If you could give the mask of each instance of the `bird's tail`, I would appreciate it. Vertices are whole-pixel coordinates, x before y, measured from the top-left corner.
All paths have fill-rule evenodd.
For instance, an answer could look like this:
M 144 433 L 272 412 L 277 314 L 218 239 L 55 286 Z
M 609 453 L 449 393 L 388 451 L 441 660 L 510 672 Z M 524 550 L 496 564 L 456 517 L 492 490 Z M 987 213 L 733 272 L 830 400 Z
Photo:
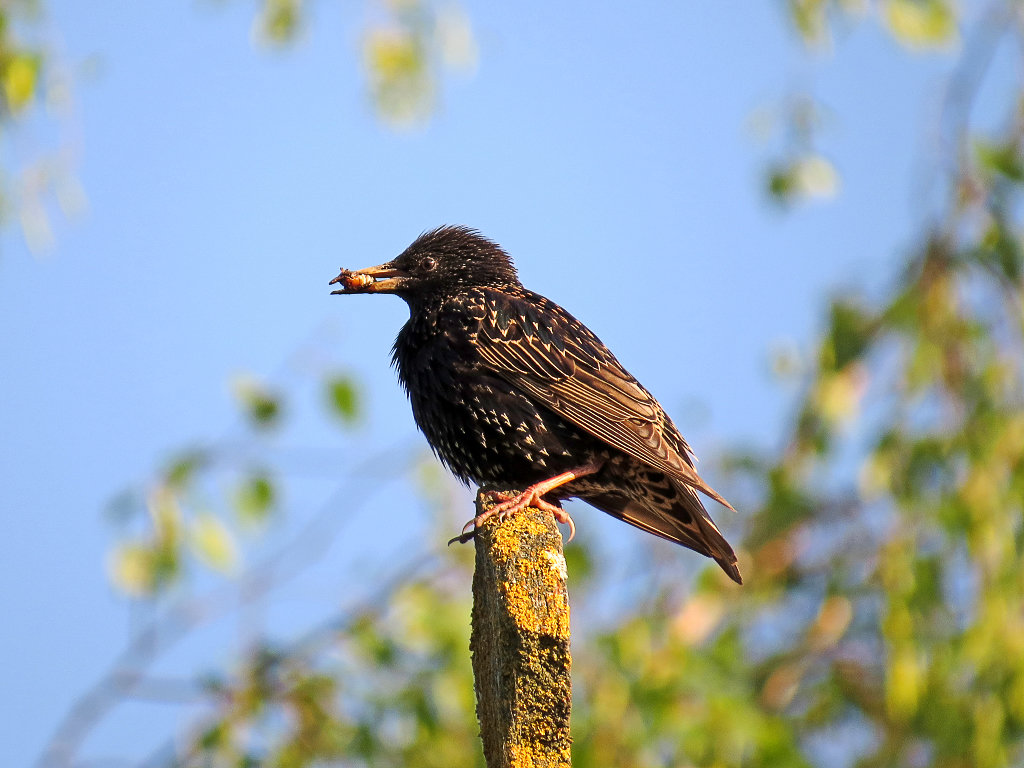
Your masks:
M 742 577 L 738 568 L 736 556 L 732 548 L 708 515 L 695 491 L 682 483 L 672 482 L 676 497 L 665 501 L 650 494 L 640 499 L 609 493 L 581 496 L 584 501 L 613 516 L 640 529 L 681 545 L 715 560 L 733 581 L 742 585 Z

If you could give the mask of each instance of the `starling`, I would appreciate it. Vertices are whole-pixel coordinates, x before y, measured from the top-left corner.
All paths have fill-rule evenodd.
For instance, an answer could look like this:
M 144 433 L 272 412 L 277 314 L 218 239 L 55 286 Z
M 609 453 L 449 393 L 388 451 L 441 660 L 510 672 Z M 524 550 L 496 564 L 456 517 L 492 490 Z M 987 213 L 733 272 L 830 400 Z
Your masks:
M 571 524 L 559 501 L 576 497 L 633 526 L 713 558 L 734 581 L 742 583 L 735 554 L 702 505 L 697 491 L 732 509 L 731 505 L 697 475 L 689 446 L 655 398 L 626 371 L 603 343 L 585 326 L 557 304 L 524 288 L 506 251 L 469 227 L 446 226 L 424 233 L 393 261 L 357 271 L 343 270 L 331 283 L 343 286 L 333 294 L 395 293 L 407 302 L 411 316 L 397 336 L 391 355 L 400 381 L 410 400 L 415 420 L 437 457 L 463 482 L 527 489 L 518 495 L 501 495 L 490 513 L 508 514 L 526 506 L 538 506 Z

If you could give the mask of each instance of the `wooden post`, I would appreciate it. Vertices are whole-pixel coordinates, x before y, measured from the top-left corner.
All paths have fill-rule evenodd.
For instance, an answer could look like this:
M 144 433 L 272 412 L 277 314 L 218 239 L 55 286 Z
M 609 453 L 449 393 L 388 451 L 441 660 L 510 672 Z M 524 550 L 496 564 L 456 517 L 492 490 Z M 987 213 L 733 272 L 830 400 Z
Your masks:
M 569 608 L 561 533 L 550 513 L 529 507 L 500 523 L 489 521 L 476 533 L 471 648 L 481 735 L 487 768 L 567 768 L 571 765 L 569 721 L 571 706 Z M 478 515 L 494 503 L 482 493 L 477 498 Z

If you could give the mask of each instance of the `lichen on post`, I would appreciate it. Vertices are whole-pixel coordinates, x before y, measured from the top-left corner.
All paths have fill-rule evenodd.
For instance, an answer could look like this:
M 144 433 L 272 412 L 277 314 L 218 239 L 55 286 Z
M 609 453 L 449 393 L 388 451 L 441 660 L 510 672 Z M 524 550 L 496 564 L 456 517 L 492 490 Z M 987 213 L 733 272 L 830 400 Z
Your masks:
M 530 507 L 508 516 L 504 521 L 487 521 L 476 533 L 471 647 L 481 735 L 488 768 L 567 768 L 571 765 L 569 721 L 571 706 L 569 608 L 561 534 L 550 512 Z M 493 504 L 484 493 L 477 497 L 478 514 Z

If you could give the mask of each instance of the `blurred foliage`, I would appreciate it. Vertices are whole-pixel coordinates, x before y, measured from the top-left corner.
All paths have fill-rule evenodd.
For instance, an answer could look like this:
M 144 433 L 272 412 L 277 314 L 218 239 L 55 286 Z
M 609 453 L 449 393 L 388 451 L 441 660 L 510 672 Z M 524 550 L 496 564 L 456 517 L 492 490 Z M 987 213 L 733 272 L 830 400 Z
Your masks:
M 898 41 L 907 46 L 921 48 L 944 48 L 954 45 L 958 39 L 955 14 L 952 4 L 938 0 L 890 0 L 884 4 L 884 18 L 887 28 Z
M 259 39 L 272 44 L 279 45 L 288 43 L 295 39 L 300 33 L 304 4 L 303 0 L 263 0 L 262 5 L 254 21 L 254 32 Z
M 259 429 L 269 429 L 279 425 L 282 416 L 280 396 L 263 384 L 252 377 L 243 376 L 235 378 L 232 385 L 233 394 L 240 405 L 250 425 Z
M 164 485 L 153 490 L 147 499 L 145 507 L 149 517 L 147 531 L 143 536 L 124 537 L 112 554 L 109 566 L 113 582 L 128 594 L 139 597 L 154 593 L 174 582 L 180 571 L 181 553 L 183 546 L 183 513 L 176 494 Z
M 133 504 L 130 495 L 117 499 L 119 508 L 116 520 L 121 530 L 119 542 L 111 554 L 108 569 L 114 585 L 129 595 L 138 598 L 155 597 L 171 589 L 186 575 L 189 564 L 194 561 L 224 573 L 234 572 L 241 565 L 241 554 L 233 524 L 228 516 L 217 514 L 207 506 L 205 496 L 193 481 L 198 465 L 192 463 L 196 454 L 190 453 L 173 462 L 162 478 L 156 481 L 142 504 Z M 274 501 L 275 486 L 270 477 L 258 471 L 249 471 L 242 480 L 233 502 L 239 522 L 265 519 Z
M 43 59 L 43 51 L 33 38 L 32 27 L 38 21 L 41 10 L 37 0 L 8 0 L 0 5 L 0 80 L 3 96 L 0 120 L 10 121 L 28 108 L 40 94 L 40 72 Z
M 324 764 L 436 768 L 465 765 L 484 766 L 474 711 L 472 674 L 468 656 L 469 593 L 458 583 L 446 587 L 415 579 L 398 587 L 388 598 L 387 604 L 358 611 L 330 631 L 309 637 L 287 649 L 260 648 L 245 659 L 241 667 L 231 676 L 207 680 L 207 687 L 216 713 L 201 724 L 186 751 L 174 760 L 176 765 L 217 766 L 253 765 L 290 767 Z
M 736 452 L 726 460 L 745 528 L 741 556 L 747 586 L 736 588 L 715 568 L 705 570 L 692 590 L 666 581 L 653 558 L 645 560 L 647 590 L 603 627 L 574 637 L 574 759 L 576 766 L 915 766 L 999 768 L 1024 765 L 1024 253 L 1021 242 L 1024 207 L 1024 90 L 1019 82 L 1008 99 L 1004 130 L 980 136 L 964 130 L 949 176 L 941 181 L 947 202 L 907 247 L 905 261 L 886 293 L 874 297 L 840 296 L 828 303 L 819 340 L 801 367 L 790 358 L 778 368 L 802 376 L 802 391 L 776 453 Z M 203 710 L 174 749 L 149 763 L 182 766 L 481 766 L 468 654 L 469 558 L 453 549 L 432 571 L 403 578 L 366 603 L 340 612 L 292 644 L 244 651 L 233 672 L 206 678 Z M 203 483 L 220 458 L 215 450 L 186 451 L 165 469 L 141 506 L 141 532 L 128 535 L 112 557 L 112 577 L 126 593 L 149 600 L 167 594 L 192 566 L 240 569 L 241 554 L 231 530 L 237 521 L 267 515 L 282 495 L 272 467 L 246 467 L 224 506 L 211 504 Z M 956 42 L 956 8 L 946 2 L 891 1 L 872 4 L 888 33 L 912 52 Z M 795 26 L 810 42 L 820 41 L 842 19 L 868 15 L 863 3 L 792 1 L 789 6 Z M 287 412 L 281 395 L 262 383 L 242 379 L 235 392 L 254 435 L 277 425 Z M 325 412 L 347 426 L 366 408 L 351 377 L 327 375 Z M 573 603 L 600 599 L 599 567 L 586 547 L 568 549 Z M 779 198 L 800 186 L 780 170 Z M 383 56 L 397 72 L 408 66 L 397 49 Z M 1020 36 L 1016 4 L 1004 9 L 1017 23 L 999 34 Z M 420 13 L 418 4 L 395 3 L 396 15 Z M 816 125 L 814 104 L 799 119 Z M 968 126 L 970 114 L 951 116 Z
M 108 560 L 108 570 L 113 584 L 130 597 L 156 599 L 172 590 L 188 576 L 192 566 L 206 566 L 222 573 L 236 573 L 244 563 L 239 534 L 262 529 L 280 504 L 282 492 L 280 474 L 269 460 L 257 460 L 246 454 L 237 457 L 231 446 L 209 446 L 185 449 L 171 458 L 143 493 L 124 492 L 111 503 L 111 519 L 119 529 L 119 541 Z M 286 398 L 277 389 L 252 376 L 238 376 L 232 383 L 232 390 L 242 418 L 243 444 L 255 444 L 282 425 Z M 358 423 L 363 410 L 361 389 L 351 374 L 333 373 L 324 375 L 328 397 L 321 405 L 346 428 Z M 229 489 L 224 493 L 209 490 L 213 480 Z
M 38 0 L 6 0 L 0 4 L 0 164 L 0 224 L 7 225 L 17 221 L 31 251 L 43 251 L 54 242 L 51 207 L 54 202 L 64 215 L 75 215 L 85 207 L 84 194 L 73 171 L 76 148 L 61 135 L 53 147 L 45 147 L 39 138 L 41 122 L 56 123 L 60 135 L 73 112 L 67 73 L 48 43 L 44 4 Z M 27 150 L 17 138 L 26 131 L 35 138 Z
M 873 20 L 900 45 L 914 52 L 955 50 L 960 43 L 958 6 L 948 0 L 788 0 L 787 9 L 794 28 L 808 48 L 820 54 L 833 48 L 833 38 L 849 32 L 856 25 Z M 781 147 L 765 170 L 765 188 L 771 200 L 785 207 L 804 201 L 833 197 L 838 193 L 841 180 L 839 171 L 819 148 L 827 109 L 810 91 L 781 100 L 780 107 L 762 112 L 778 112 L 778 118 L 762 114 L 757 129 L 768 138 L 779 135 Z M 1013 4 L 997 1 L 991 6 L 1008 9 L 999 23 L 1013 24 Z M 778 124 L 773 130 L 769 123 Z
M 261 471 L 253 471 L 240 481 L 235 492 L 234 504 L 238 518 L 245 523 L 258 524 L 264 523 L 273 510 L 276 501 L 277 493 L 275 483 L 270 475 Z
M 86 195 L 75 172 L 79 147 L 63 124 L 75 121 L 72 82 L 90 70 L 89 62 L 73 62 L 70 68 L 49 42 L 51 38 L 44 0 L 1 0 L 0 5 L 0 157 L 0 226 L 17 221 L 30 251 L 40 253 L 54 246 L 54 209 L 64 216 L 75 216 L 87 207 Z M 392 127 L 403 128 L 424 123 L 438 109 L 440 85 L 448 71 L 472 72 L 476 67 L 477 46 L 467 17 L 456 3 L 427 0 L 370 0 L 359 45 L 370 102 L 379 119 Z M 313 4 L 305 0 L 260 0 L 253 26 L 253 39 L 274 47 L 284 47 L 301 38 Z M 58 123 L 56 146 L 42 150 L 36 142 L 27 153 L 9 138 L 17 131 L 29 129 L 38 137 L 37 124 L 43 120 Z
M 351 375 L 339 374 L 329 376 L 326 382 L 327 395 L 331 410 L 344 424 L 350 425 L 358 421 L 362 408 L 359 389 Z
M 819 47 L 830 44 L 837 28 L 846 28 L 863 20 L 877 17 L 886 31 L 900 44 L 914 50 L 930 48 L 946 49 L 958 42 L 958 5 L 948 0 L 828 0 L 787 0 L 787 8 L 794 27 L 806 44 Z
M 815 199 L 826 200 L 836 196 L 840 189 L 840 176 L 834 165 L 816 147 L 819 134 L 828 123 L 830 116 L 821 104 L 806 94 L 799 94 L 784 101 L 780 107 L 758 110 L 751 122 L 756 134 L 765 141 L 780 135 L 782 147 L 778 158 L 772 161 L 766 172 L 766 187 L 771 201 L 785 208 L 796 203 Z
M 438 4 L 414 0 L 387 0 L 381 4 L 383 18 L 370 24 L 363 41 L 363 61 L 368 74 L 372 100 L 380 116 L 391 124 L 406 125 L 419 123 L 431 115 L 437 105 L 437 88 L 445 69 L 471 71 L 475 69 L 477 56 L 476 45 L 467 17 L 454 3 Z
M 367 20 L 364 25 L 361 43 L 362 57 L 371 102 L 380 119 L 395 127 L 406 127 L 423 123 L 435 112 L 438 102 L 438 91 L 446 70 L 473 72 L 477 59 L 476 42 L 467 16 L 455 2 L 437 2 L 433 0 L 373 0 L 367 4 Z M 276 46 L 287 44 L 300 37 L 311 4 L 302 0 L 263 0 L 255 24 L 256 38 Z
M 775 165 L 768 172 L 768 190 L 771 198 L 778 202 L 788 204 L 800 199 L 833 197 L 837 192 L 839 184 L 838 175 L 833 165 L 824 157 L 814 154 L 802 154 Z

